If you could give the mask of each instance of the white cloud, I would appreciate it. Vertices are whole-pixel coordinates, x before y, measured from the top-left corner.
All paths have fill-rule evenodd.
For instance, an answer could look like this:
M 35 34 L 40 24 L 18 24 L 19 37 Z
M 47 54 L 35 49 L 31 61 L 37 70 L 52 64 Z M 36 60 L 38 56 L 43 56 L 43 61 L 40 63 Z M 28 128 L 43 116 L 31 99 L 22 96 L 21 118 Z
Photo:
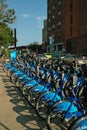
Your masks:
M 21 16 L 24 18 L 27 18 L 31 15 L 27 14 L 22 14 Z
M 46 18 L 45 16 L 38 16 L 37 18 L 36 16 L 37 23 L 37 27 L 42 28 L 43 27 L 43 23 Z

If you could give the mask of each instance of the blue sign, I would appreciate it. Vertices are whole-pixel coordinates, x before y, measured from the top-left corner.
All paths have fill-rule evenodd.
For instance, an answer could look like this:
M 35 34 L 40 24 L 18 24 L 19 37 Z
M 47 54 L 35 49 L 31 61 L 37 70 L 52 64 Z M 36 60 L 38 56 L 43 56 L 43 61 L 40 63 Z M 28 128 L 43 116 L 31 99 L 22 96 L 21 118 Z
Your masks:
M 12 60 L 16 58 L 17 54 L 17 52 L 15 51 L 10 51 L 10 60 Z

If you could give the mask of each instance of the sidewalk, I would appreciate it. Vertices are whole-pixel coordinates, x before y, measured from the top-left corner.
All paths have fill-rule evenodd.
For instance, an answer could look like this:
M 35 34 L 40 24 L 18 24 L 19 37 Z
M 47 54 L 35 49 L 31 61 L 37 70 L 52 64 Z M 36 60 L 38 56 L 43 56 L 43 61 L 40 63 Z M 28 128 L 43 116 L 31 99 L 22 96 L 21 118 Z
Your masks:
M 0 130 L 47 130 L 46 126 L 44 121 L 43 121 L 36 115 L 35 110 L 30 107 L 27 102 L 23 97 L 20 92 L 19 92 L 17 88 L 15 88 L 14 84 L 11 83 L 8 76 L 7 76 L 2 67 L 2 64 L 0 64 Z

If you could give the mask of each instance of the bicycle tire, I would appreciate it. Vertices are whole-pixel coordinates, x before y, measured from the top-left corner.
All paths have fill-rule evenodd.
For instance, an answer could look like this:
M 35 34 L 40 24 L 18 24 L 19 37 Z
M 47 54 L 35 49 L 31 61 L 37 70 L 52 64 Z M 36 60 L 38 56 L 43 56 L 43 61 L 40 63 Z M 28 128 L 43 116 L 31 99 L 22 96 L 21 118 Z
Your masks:
M 85 129 L 86 130 L 87 128 L 87 115 L 85 115 L 77 119 L 73 122 L 72 123 L 69 128 L 69 130 L 84 130 Z M 85 125 L 85 126 L 84 127 L 84 125 Z
M 68 127 L 71 123 L 71 122 L 74 117 L 72 117 L 68 119 L 67 119 L 63 116 L 65 115 L 67 110 L 68 110 L 69 106 L 69 104 L 72 102 L 68 100 L 61 100 L 63 101 L 59 101 L 54 104 L 48 111 L 46 117 L 46 124 L 49 130 L 49 128 L 52 130 L 53 128 L 52 129 L 53 124 L 60 126 L 62 125 L 63 126 L 64 124 L 64 127 L 68 128 Z M 65 109 L 64 109 L 60 106 L 63 106 L 61 104 L 64 103 L 68 103 L 66 104 L 65 105 Z M 56 107 L 54 106 L 58 105 L 60 107 L 58 111 L 58 107 L 56 111 Z M 58 124 L 57 124 L 59 120 L 59 123 L 60 122 L 62 123 Z M 78 107 L 75 105 L 74 103 L 75 107 Z M 58 121 L 56 121 L 57 118 L 58 120 Z

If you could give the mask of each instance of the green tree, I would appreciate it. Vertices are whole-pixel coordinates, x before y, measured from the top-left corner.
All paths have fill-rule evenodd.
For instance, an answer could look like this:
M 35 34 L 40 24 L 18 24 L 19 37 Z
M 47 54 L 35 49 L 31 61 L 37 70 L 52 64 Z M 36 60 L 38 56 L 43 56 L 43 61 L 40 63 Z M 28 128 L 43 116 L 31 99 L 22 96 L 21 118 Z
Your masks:
M 7 58 L 9 55 L 9 47 L 8 49 L 9 43 L 13 44 L 14 40 L 13 35 L 13 31 L 7 26 L 8 25 L 4 23 L 0 23 L 0 54 L 2 54 L 6 56 Z
M 13 31 L 9 28 L 7 24 L 3 23 L 0 23 L 0 45 L 3 46 L 7 47 L 9 44 L 9 43 L 13 43 L 14 41 L 13 35 Z
M 16 18 L 15 14 L 15 10 L 13 9 L 8 9 L 8 4 L 5 3 L 8 1 L 4 0 L 0 0 L 0 47 L 2 47 L 3 45 L 4 49 L 4 53 L 6 49 L 7 51 L 7 48 L 10 42 L 12 45 L 14 41 L 13 35 L 13 31 L 9 26 L 9 24 L 15 23 L 14 22 Z
M 0 0 L 0 22 L 11 23 L 13 23 L 14 22 L 16 18 L 15 14 L 15 10 L 13 9 L 8 9 L 8 5 L 6 4 L 6 0 Z

